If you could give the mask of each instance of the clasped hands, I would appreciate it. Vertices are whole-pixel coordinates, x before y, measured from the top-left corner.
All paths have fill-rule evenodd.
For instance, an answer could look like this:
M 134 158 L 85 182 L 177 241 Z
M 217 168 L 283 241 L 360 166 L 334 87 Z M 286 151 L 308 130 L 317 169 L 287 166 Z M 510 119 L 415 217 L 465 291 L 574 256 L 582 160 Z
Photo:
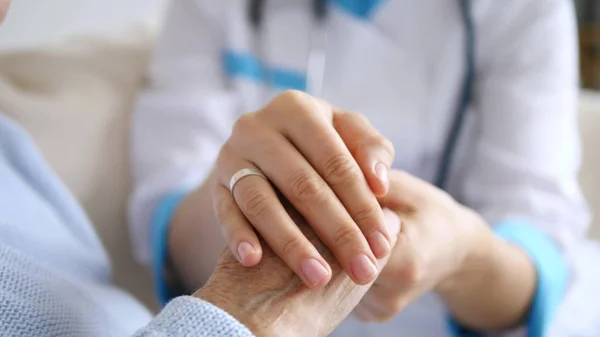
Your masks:
M 462 206 L 443 191 L 405 172 L 390 169 L 394 155 L 394 146 L 360 115 L 335 109 L 328 104 L 301 92 L 289 91 L 281 94 L 261 110 L 242 116 L 235 125 L 231 136 L 223 146 L 210 179 L 215 216 L 229 247 L 229 252 L 223 255 L 215 273 L 197 295 L 224 308 L 258 334 L 277 335 L 277 331 L 297 331 L 310 318 L 312 332 L 302 331 L 302 335 L 327 335 L 353 309 L 358 319 L 383 321 L 391 318 L 422 293 L 450 286 L 469 269 L 468 264 L 476 260 L 491 236 L 484 221 L 472 211 Z M 262 170 L 269 181 L 257 176 L 250 176 L 240 181 L 232 192 L 227 186 L 233 174 L 246 168 Z M 244 284 L 243 288 L 235 287 L 236 280 Z M 287 207 L 280 200 L 290 201 Z

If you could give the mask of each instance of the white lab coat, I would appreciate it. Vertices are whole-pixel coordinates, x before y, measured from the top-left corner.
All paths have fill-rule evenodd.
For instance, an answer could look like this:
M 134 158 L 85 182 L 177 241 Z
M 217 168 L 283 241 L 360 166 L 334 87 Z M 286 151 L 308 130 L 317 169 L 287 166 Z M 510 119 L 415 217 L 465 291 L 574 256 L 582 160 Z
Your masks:
M 448 190 L 460 202 L 476 210 L 492 225 L 510 217 L 525 219 L 539 227 L 559 243 L 570 263 L 572 277 L 568 291 L 550 333 L 554 336 L 599 336 L 599 305 L 582 301 L 599 269 L 580 257 L 596 254 L 597 250 L 584 240 L 589 218 L 577 181 L 580 159 L 576 112 L 578 86 L 575 19 L 572 1 L 565 0 L 473 0 L 473 9 L 476 31 L 476 79 L 473 99 L 448 181 Z M 137 256 L 143 261 L 149 261 L 149 219 L 158 200 L 173 190 L 191 188 L 199 184 L 211 168 L 221 145 L 228 137 L 232 124 L 240 114 L 257 109 L 282 88 L 269 88 L 250 76 L 224 70 L 223 53 L 257 56 L 268 69 L 282 69 L 301 74 L 306 71 L 312 23 L 311 0 L 268 0 L 259 41 L 249 26 L 245 0 L 174 0 L 151 66 L 149 86 L 141 96 L 133 122 L 133 160 L 135 187 L 130 206 L 131 228 Z M 323 98 L 338 107 L 363 113 L 396 146 L 395 166 L 431 181 L 437 171 L 446 137 L 458 102 L 465 71 L 465 34 L 458 0 L 385 0 L 367 17 L 358 16 L 334 0 L 326 24 L 328 39 Z M 431 293 L 416 302 L 388 324 L 362 324 L 350 319 L 339 328 L 336 336 L 443 336 L 447 334 L 444 307 Z

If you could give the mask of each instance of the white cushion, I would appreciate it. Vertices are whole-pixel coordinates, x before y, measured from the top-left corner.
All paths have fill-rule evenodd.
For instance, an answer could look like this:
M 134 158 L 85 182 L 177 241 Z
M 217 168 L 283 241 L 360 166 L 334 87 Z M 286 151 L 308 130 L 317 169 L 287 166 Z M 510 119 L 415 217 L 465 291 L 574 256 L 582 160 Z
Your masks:
M 12 2 L 9 13 L 0 30 L 0 50 L 8 50 L 36 48 L 45 45 L 60 43 L 79 36 L 94 36 L 108 39 L 118 38 L 134 24 L 157 25 L 162 17 L 168 0 L 68 0 L 54 0 L 50 1 L 30 0 L 20 0 Z
M 15 119 L 31 134 L 51 166 L 65 182 L 87 211 L 112 259 L 115 282 L 131 292 L 151 308 L 157 308 L 153 292 L 150 272 L 134 261 L 130 248 L 130 242 L 125 213 L 127 199 L 129 194 L 128 139 L 130 112 L 138 90 L 142 82 L 153 38 L 149 31 L 143 30 L 119 43 L 96 40 L 83 40 L 53 47 L 0 55 L 0 109 Z

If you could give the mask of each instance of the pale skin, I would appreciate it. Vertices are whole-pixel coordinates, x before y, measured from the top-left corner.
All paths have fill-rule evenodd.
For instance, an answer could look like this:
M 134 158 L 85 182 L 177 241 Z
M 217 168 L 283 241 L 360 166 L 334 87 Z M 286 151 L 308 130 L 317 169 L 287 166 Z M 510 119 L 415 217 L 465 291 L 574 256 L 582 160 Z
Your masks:
M 197 289 L 218 266 L 205 286 L 193 294 L 226 310 L 259 336 L 323 336 L 329 334 L 360 301 L 355 313 L 360 319 L 383 321 L 391 318 L 422 293 L 433 289 L 439 293 L 457 321 L 474 329 L 487 331 L 515 326 L 521 322 L 529 307 L 536 285 L 536 275 L 534 265 L 522 251 L 492 235 L 483 219 L 434 187 L 403 172 L 388 172 L 394 153 L 393 147 L 359 115 L 335 110 L 325 103 L 297 93 L 287 94 L 269 107 L 274 113 L 291 110 L 303 117 L 312 116 L 313 120 L 299 119 L 295 129 L 280 119 L 279 124 L 268 118 L 268 111 L 262 111 L 261 118 L 247 119 L 237 142 L 252 148 L 260 144 L 247 129 L 270 120 L 266 125 L 288 132 L 287 137 L 299 139 L 316 136 L 319 151 L 302 151 L 303 145 L 296 142 L 295 163 L 315 168 L 305 170 L 315 178 L 325 175 L 324 210 L 334 217 L 322 218 L 321 209 L 298 200 L 292 202 L 310 222 L 314 230 L 333 252 L 334 257 L 317 238 L 299 214 L 288 212 L 272 194 L 265 208 L 271 216 L 253 219 L 249 211 L 237 207 L 243 197 L 233 196 L 223 189 L 236 164 L 248 165 L 247 159 L 223 150 L 215 170 L 198 189 L 188 195 L 174 216 L 169 236 L 170 274 L 188 289 Z M 311 258 L 322 266 L 321 277 L 315 282 L 306 277 L 301 264 Z M 283 244 L 279 235 L 271 236 L 272 228 L 262 230 L 254 225 L 288 223 L 288 232 Z M 337 238 L 326 233 L 320 225 L 338 219 Z M 364 259 L 361 276 L 352 269 L 352 260 L 364 254 Z M 4 19 L 11 0 L 0 0 L 0 24 Z M 240 242 L 247 242 L 253 249 L 240 255 Z M 382 210 L 378 204 L 393 210 L 402 220 Z M 251 226 L 255 227 L 267 242 L 260 243 Z M 316 158 L 338 158 L 321 162 L 322 166 L 313 164 Z M 226 243 L 233 253 L 218 254 Z M 218 168 L 230 175 L 224 178 L 214 173 Z M 270 194 L 269 186 L 262 183 L 262 191 Z M 285 186 L 276 185 L 287 198 Z M 283 248 L 290 242 L 295 243 L 292 250 Z M 246 185 L 248 192 L 257 188 Z M 315 111 L 323 113 L 321 121 Z M 305 321 L 314 322 L 308 328 Z
M 231 136 L 222 147 L 206 191 L 212 195 L 212 202 L 201 206 L 212 205 L 216 219 L 232 252 L 244 266 L 251 266 L 257 264 L 262 254 L 256 231 L 265 241 L 309 287 L 318 287 L 327 283 L 331 275 L 330 267 L 299 231 L 282 206 L 272 184 L 307 220 L 320 238 L 329 248 L 351 278 L 358 284 L 365 284 L 374 280 L 377 268 L 377 260 L 390 254 L 390 236 L 384 224 L 382 210 L 375 195 L 385 195 L 388 183 L 387 172 L 395 152 L 389 141 L 383 137 L 360 115 L 334 109 L 326 103 L 296 91 L 288 91 L 279 95 L 263 108 L 255 112 L 242 115 L 235 124 Z M 247 177 L 237 183 L 233 192 L 229 191 L 229 181 L 235 173 L 244 168 L 260 169 L 270 181 L 254 176 Z M 277 224 L 277 231 L 273 230 L 272 224 Z
M 474 330 L 491 331 L 517 326 L 524 320 L 536 287 L 536 274 L 534 265 L 524 252 L 493 235 L 487 223 L 472 210 L 465 207 L 437 188 L 406 173 L 392 170 L 387 174 L 381 190 L 372 187 L 360 193 L 370 193 L 377 201 L 379 207 L 386 207 L 396 212 L 406 225 L 399 237 L 399 243 L 391 253 L 391 260 L 355 313 L 362 320 L 384 321 L 391 318 L 417 297 L 430 290 L 438 292 L 457 321 Z M 245 187 L 235 193 L 229 204 L 212 209 L 216 198 L 223 198 L 228 191 L 224 189 L 217 195 L 215 188 L 223 178 L 218 178 L 214 172 L 223 171 L 218 162 L 213 172 L 199 188 L 188 196 L 178 209 L 172 223 L 170 241 L 172 265 L 180 281 L 190 290 L 203 283 L 216 263 L 217 253 L 223 245 L 228 245 L 235 256 L 236 243 L 247 236 L 232 225 L 222 225 L 223 215 L 236 208 L 240 218 L 244 213 L 235 207 L 241 203 L 239 198 L 245 189 L 252 189 L 255 183 L 265 181 L 260 178 L 245 178 Z M 328 111 L 329 105 L 318 100 L 311 100 L 305 97 L 279 97 L 276 107 L 282 110 L 297 109 L 296 113 L 314 117 L 313 111 L 305 114 L 304 110 Z M 381 139 L 376 129 L 359 127 L 365 123 L 348 123 L 353 127 L 341 129 L 342 139 Z M 273 250 L 295 271 L 299 270 L 290 255 L 298 254 L 298 250 Z M 249 131 L 245 131 L 240 141 L 260 147 L 261 142 Z M 280 227 L 274 228 L 275 218 L 261 220 L 272 225 L 268 227 L 274 238 L 279 236 Z M 367 180 L 371 171 L 357 158 L 357 163 Z M 338 260 L 346 255 L 335 253 L 336 246 L 323 239 Z M 306 285 L 317 288 L 327 284 L 328 278 L 319 283 Z M 364 157 L 369 158 L 370 149 L 367 145 L 362 151 Z M 361 239 L 355 242 L 365 252 L 367 247 Z M 216 241 L 221 231 L 225 234 L 225 241 Z M 325 118 L 337 133 L 336 124 L 329 118 Z M 261 259 L 258 253 L 255 259 L 244 265 L 251 265 Z M 315 232 L 320 233 L 318 225 L 309 221 Z M 375 145 L 375 149 L 388 146 L 383 142 Z M 370 202 L 369 198 L 361 199 L 366 205 Z M 272 180 L 276 188 L 280 188 L 277 182 Z M 376 180 L 376 175 L 371 175 L 371 180 Z M 302 99 L 310 100 L 303 105 Z M 349 272 L 355 282 L 359 281 Z
M 213 171 L 201 186 L 185 200 L 174 217 L 170 239 L 173 249 L 171 256 L 185 286 L 196 286 L 202 275 L 208 275 L 216 260 L 214 250 L 219 251 L 221 244 L 215 241 L 221 231 L 229 248 L 243 265 L 252 266 L 260 261 L 262 252 L 256 231 L 275 253 L 283 259 L 308 287 L 318 287 L 327 283 L 331 275 L 331 268 L 300 232 L 284 210 L 275 191 L 269 182 L 257 176 L 250 176 L 238 182 L 232 194 L 228 188 L 230 178 L 242 168 L 259 168 L 283 196 L 305 217 L 322 241 L 327 245 L 346 272 L 358 284 L 365 284 L 374 280 L 378 259 L 389 255 L 391 238 L 384 224 L 382 210 L 376 197 L 387 194 L 389 181 L 387 173 L 394 156 L 394 147 L 360 115 L 335 109 L 326 103 L 301 92 L 288 91 L 279 95 L 262 109 L 242 116 L 235 124 L 231 136 L 222 147 Z M 178 268 L 179 260 L 186 260 L 199 246 L 207 264 L 200 263 L 201 273 Z M 192 244 L 189 236 L 206 238 L 207 244 Z M 277 224 L 276 231 L 271 224 Z
M 402 221 L 403 227 L 389 262 L 355 312 L 358 318 L 369 321 L 384 321 L 392 318 L 414 299 L 427 291 L 434 290 L 440 295 L 452 313 L 455 319 L 467 327 L 488 331 L 500 330 L 518 324 L 526 315 L 536 283 L 535 269 L 528 257 L 518 248 L 497 238 L 479 215 L 458 203 L 446 193 L 423 181 L 404 172 L 394 170 L 390 174 L 390 192 L 380 200 L 382 205 L 396 211 Z
M 292 204 L 299 210 L 356 284 L 367 284 L 375 277 L 360 279 L 353 274 L 351 263 L 353 257 L 363 253 L 371 261 L 391 254 L 391 260 L 355 313 L 361 319 L 379 321 L 390 319 L 421 294 L 431 290 L 438 292 L 457 321 L 474 330 L 489 331 L 514 327 L 522 322 L 529 307 L 536 285 L 536 268 L 524 252 L 493 235 L 487 223 L 473 211 L 461 205 L 444 192 L 405 173 L 386 170 L 385 179 L 379 179 L 373 168 L 373 162 L 384 162 L 387 168 L 391 165 L 393 149 L 388 149 L 389 143 L 360 116 L 334 110 L 326 103 L 304 94 L 286 93 L 267 105 L 266 110 L 294 111 L 294 122 L 284 127 L 303 125 L 294 132 L 309 132 L 299 139 L 329 139 L 337 147 L 307 146 L 312 150 L 328 153 L 312 155 L 330 159 L 351 154 L 354 159 L 343 172 L 352 172 L 345 184 L 330 187 L 318 199 L 321 204 L 330 198 L 329 207 L 301 207 L 286 193 L 284 183 L 292 180 L 274 178 L 264 165 L 253 161 Z M 318 252 L 305 243 L 307 239 L 298 232 L 286 232 L 286 219 L 282 219 L 282 207 L 273 189 L 261 177 L 247 177 L 237 185 L 233 197 L 224 186 L 236 170 L 223 162 L 236 162 L 231 142 L 227 142 L 212 173 L 199 188 L 190 194 L 179 207 L 173 219 L 169 240 L 172 270 L 186 289 L 194 289 L 202 284 L 215 266 L 220 248 L 225 244 L 243 265 L 250 266 L 260 262 L 263 247 L 252 230 L 253 226 L 273 250 L 300 278 L 308 287 L 319 288 L 328 283 L 331 277 L 331 269 Z M 369 241 L 369 234 L 381 229 L 381 206 L 395 211 L 406 224 L 395 250 L 378 250 Z M 270 143 L 262 137 L 267 132 L 257 126 L 258 122 L 246 119 L 233 130 L 234 144 L 245 144 L 237 153 L 274 151 L 263 146 Z M 356 211 L 349 210 L 342 192 L 334 189 L 341 187 L 354 186 L 346 192 L 353 196 L 364 193 L 371 197 L 353 198 L 356 209 L 371 210 L 372 200 L 376 201 L 378 212 L 370 211 L 370 231 L 354 222 Z M 327 272 L 326 277 L 314 282 L 303 276 L 302 261 L 314 257 Z M 350 231 L 349 241 L 324 235 L 322 227 L 330 223 L 342 224 L 337 233 Z M 250 241 L 255 251 L 249 260 L 238 255 L 239 242 Z M 302 118 L 311 118 L 330 123 L 331 128 L 309 129 L 317 125 L 315 121 L 297 121 Z M 260 183 L 272 197 L 255 196 Z M 261 199 L 259 211 L 247 209 Z M 286 163 L 291 165 L 289 160 L 279 160 L 270 165 Z M 260 118 L 273 112 L 257 111 Z M 242 199 L 253 195 L 251 203 Z M 382 231 L 388 243 L 389 233 Z M 221 232 L 226 241 L 218 241 Z M 266 162 L 273 158 L 261 158 Z

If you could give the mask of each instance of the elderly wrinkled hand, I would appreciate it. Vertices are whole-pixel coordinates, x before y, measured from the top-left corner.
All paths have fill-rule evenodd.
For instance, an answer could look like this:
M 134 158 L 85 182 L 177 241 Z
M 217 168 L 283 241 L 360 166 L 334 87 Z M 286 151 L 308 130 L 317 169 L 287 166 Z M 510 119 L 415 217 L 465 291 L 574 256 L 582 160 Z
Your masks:
M 322 255 L 332 267 L 332 279 L 326 286 L 314 289 L 307 288 L 303 283 L 289 268 L 282 259 L 277 256 L 266 246 L 260 263 L 253 267 L 243 267 L 227 249 L 222 255 L 216 270 L 204 287 L 193 295 L 212 303 L 228 312 L 258 336 L 324 336 L 330 333 L 352 310 L 367 291 L 370 284 L 360 286 L 355 284 L 342 270 L 340 265 L 299 214 L 291 211 L 290 216 L 306 238 Z M 392 238 L 392 248 L 395 243 L 400 224 L 398 217 L 392 211 L 384 210 L 385 223 Z M 381 269 L 387 261 L 387 257 L 378 261 Z

